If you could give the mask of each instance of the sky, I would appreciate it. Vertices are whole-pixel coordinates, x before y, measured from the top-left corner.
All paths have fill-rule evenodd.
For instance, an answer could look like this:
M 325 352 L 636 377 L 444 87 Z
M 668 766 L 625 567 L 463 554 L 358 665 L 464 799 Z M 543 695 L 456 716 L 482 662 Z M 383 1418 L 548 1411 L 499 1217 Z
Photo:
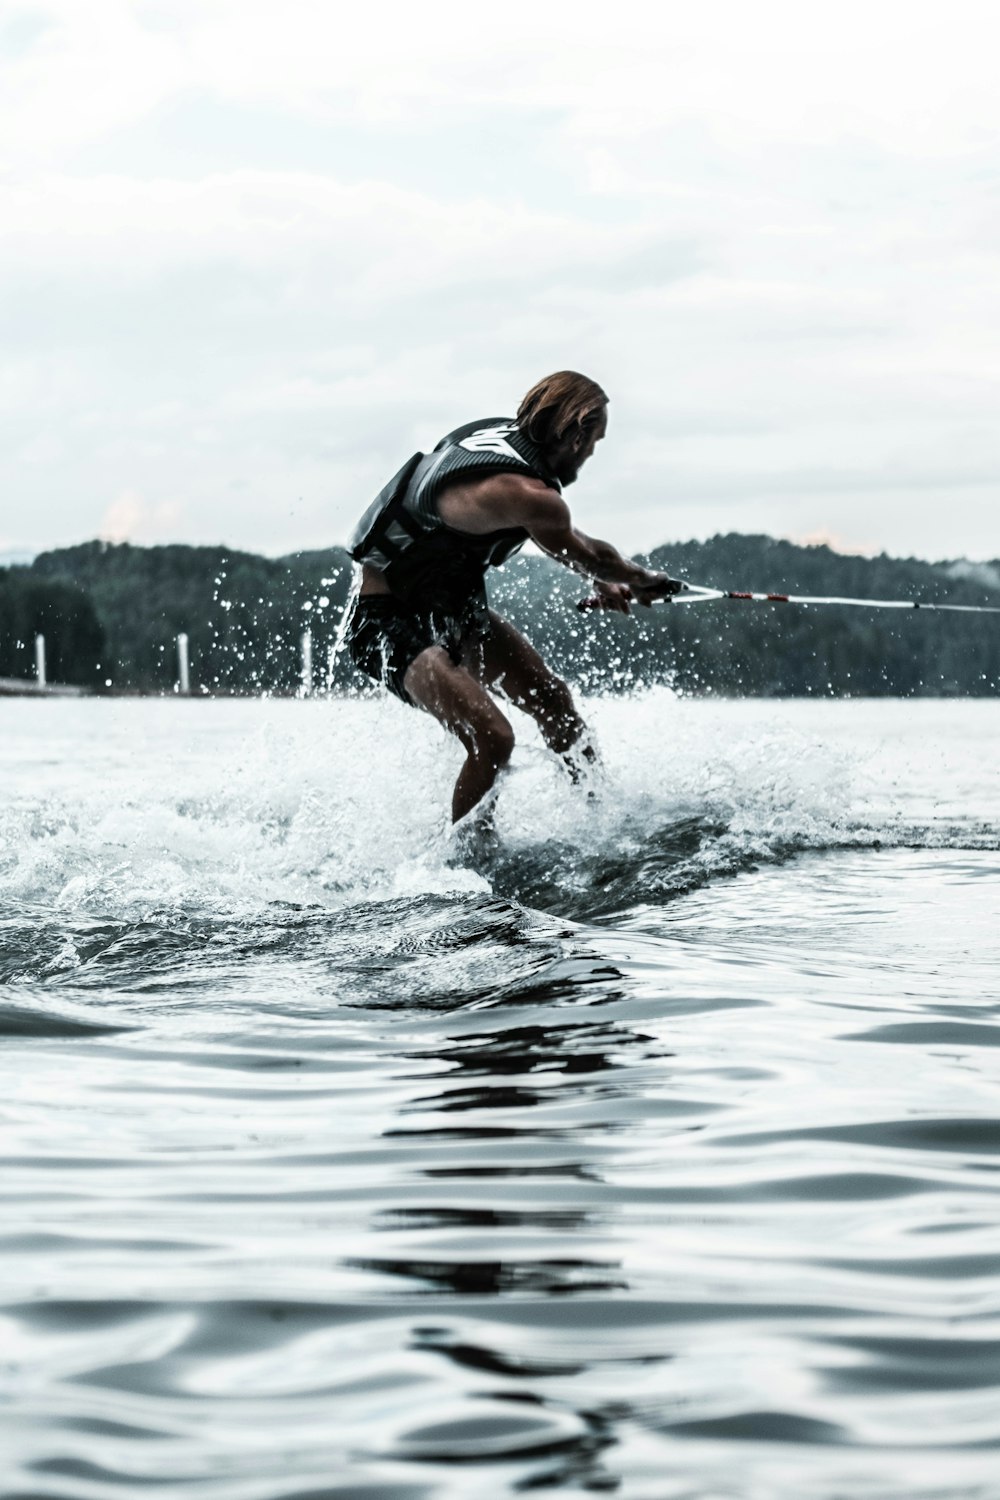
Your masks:
M 579 526 L 630 551 L 735 530 L 927 558 L 997 558 L 1000 487 L 1000 11 L 993 0 L 839 0 L 568 3 L 331 5 L 328 0 L 0 0 L 0 555 L 89 540 L 213 543 L 276 554 L 341 543 L 374 494 L 409 455 L 474 417 L 512 414 L 525 390 L 548 371 L 575 367 L 598 379 L 611 396 L 609 435 L 568 496 Z

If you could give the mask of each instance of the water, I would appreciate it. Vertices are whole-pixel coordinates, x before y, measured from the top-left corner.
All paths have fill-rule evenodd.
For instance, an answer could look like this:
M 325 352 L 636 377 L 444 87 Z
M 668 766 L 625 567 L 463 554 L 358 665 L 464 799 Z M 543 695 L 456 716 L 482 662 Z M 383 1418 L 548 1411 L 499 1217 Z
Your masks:
M 445 1500 L 542 1492 L 669 1500 L 995 1500 L 1000 1494 L 1000 762 L 1000 705 L 990 702 L 677 702 L 666 693 L 589 704 L 609 769 L 598 801 L 580 799 L 526 733 L 499 807 L 503 852 L 480 871 L 450 867 L 443 817 L 458 754 L 431 722 L 391 702 L 12 701 L 0 704 L 0 1117 L 3 1143 L 0 1344 L 4 1500 L 103 1500 L 151 1491 L 165 1500 Z

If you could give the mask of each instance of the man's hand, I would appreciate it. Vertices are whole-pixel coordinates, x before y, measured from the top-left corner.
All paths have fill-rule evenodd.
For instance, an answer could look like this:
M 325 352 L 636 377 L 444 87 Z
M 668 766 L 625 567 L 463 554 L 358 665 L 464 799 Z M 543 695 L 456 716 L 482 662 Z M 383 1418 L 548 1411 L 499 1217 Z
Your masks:
M 633 587 L 634 596 L 639 603 L 648 607 L 656 600 L 676 594 L 684 590 L 685 585 L 682 581 L 673 579 L 664 573 L 660 573 L 649 571 L 650 582 Z
M 643 570 L 648 580 L 633 586 L 617 583 L 595 581 L 595 595 L 579 602 L 578 607 L 581 611 L 596 610 L 608 610 L 628 614 L 634 602 L 648 608 L 655 600 L 681 592 L 685 586 L 683 582 L 670 578 L 667 574 Z
M 635 596 L 629 586 L 624 584 L 595 581 L 595 595 L 579 602 L 577 607 L 581 610 L 608 610 L 625 614 L 629 614 Z

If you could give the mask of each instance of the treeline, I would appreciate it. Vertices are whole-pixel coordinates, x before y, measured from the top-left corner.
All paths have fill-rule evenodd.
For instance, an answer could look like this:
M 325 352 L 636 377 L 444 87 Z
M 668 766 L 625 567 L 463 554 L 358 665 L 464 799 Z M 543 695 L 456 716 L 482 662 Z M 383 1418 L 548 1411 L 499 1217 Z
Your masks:
M 52 582 L 73 579 L 91 598 L 109 640 L 109 677 L 115 690 L 172 692 L 177 676 L 176 636 L 188 634 L 192 690 L 211 693 L 287 693 L 295 690 L 300 680 L 299 641 L 307 624 L 315 631 L 317 682 L 324 681 L 323 651 L 345 602 L 350 575 L 346 553 L 338 549 L 275 560 L 226 548 L 178 545 L 143 547 L 93 542 L 40 555 L 32 564 L 31 573 Z
M 51 680 L 93 687 L 100 685 L 107 639 L 91 596 L 72 578 L 45 579 L 24 568 L 0 569 L 0 677 L 31 679 L 35 674 L 35 639 L 38 634 L 45 636 L 47 671 Z
M 35 627 L 46 633 L 52 680 L 111 683 L 118 690 L 171 692 L 176 682 L 176 636 L 189 634 L 193 689 L 213 693 L 292 692 L 300 683 L 299 637 L 308 625 L 313 637 L 314 686 L 367 691 L 343 653 L 332 659 L 352 573 L 346 553 L 338 548 L 271 559 L 223 548 L 173 546 L 145 548 L 96 542 L 40 555 L 30 567 L 0 571 L 0 675 L 31 676 Z M 639 610 L 630 617 L 579 613 L 574 605 L 588 590 L 588 583 L 540 556 L 520 556 L 490 578 L 491 600 L 535 642 L 557 670 L 588 690 L 612 691 L 668 682 L 687 692 L 735 695 L 989 695 L 1000 688 L 1000 617 L 716 602 Z M 655 550 L 650 560 L 674 574 L 708 586 L 765 591 L 1000 605 L 1000 563 L 979 566 L 843 556 L 826 547 L 802 547 L 763 536 L 730 535 Z M 36 601 L 8 628 L 4 598 Z

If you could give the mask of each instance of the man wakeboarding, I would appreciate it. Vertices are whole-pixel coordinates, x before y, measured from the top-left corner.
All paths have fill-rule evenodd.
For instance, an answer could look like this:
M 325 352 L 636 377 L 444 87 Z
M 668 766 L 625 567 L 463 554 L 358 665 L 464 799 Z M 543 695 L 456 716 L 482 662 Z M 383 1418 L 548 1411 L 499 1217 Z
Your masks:
M 487 606 L 485 571 L 502 563 L 530 540 L 559 563 L 596 581 L 592 606 L 628 614 L 633 601 L 645 606 L 682 588 L 681 582 L 624 558 L 611 544 L 589 537 L 575 527 L 563 495 L 606 434 L 608 397 L 598 384 L 577 372 L 561 371 L 538 382 L 525 396 L 514 418 L 490 418 L 464 425 L 444 437 L 430 454 L 415 454 L 384 488 L 359 522 L 350 541 L 351 556 L 362 565 L 360 592 L 347 627 L 347 648 L 356 666 L 402 700 L 429 712 L 462 743 L 467 755 L 454 789 L 451 817 L 457 822 L 479 806 L 511 758 L 515 732 L 490 692 L 498 692 L 535 720 L 545 742 L 576 779 L 596 754 L 570 692 L 521 633 Z

